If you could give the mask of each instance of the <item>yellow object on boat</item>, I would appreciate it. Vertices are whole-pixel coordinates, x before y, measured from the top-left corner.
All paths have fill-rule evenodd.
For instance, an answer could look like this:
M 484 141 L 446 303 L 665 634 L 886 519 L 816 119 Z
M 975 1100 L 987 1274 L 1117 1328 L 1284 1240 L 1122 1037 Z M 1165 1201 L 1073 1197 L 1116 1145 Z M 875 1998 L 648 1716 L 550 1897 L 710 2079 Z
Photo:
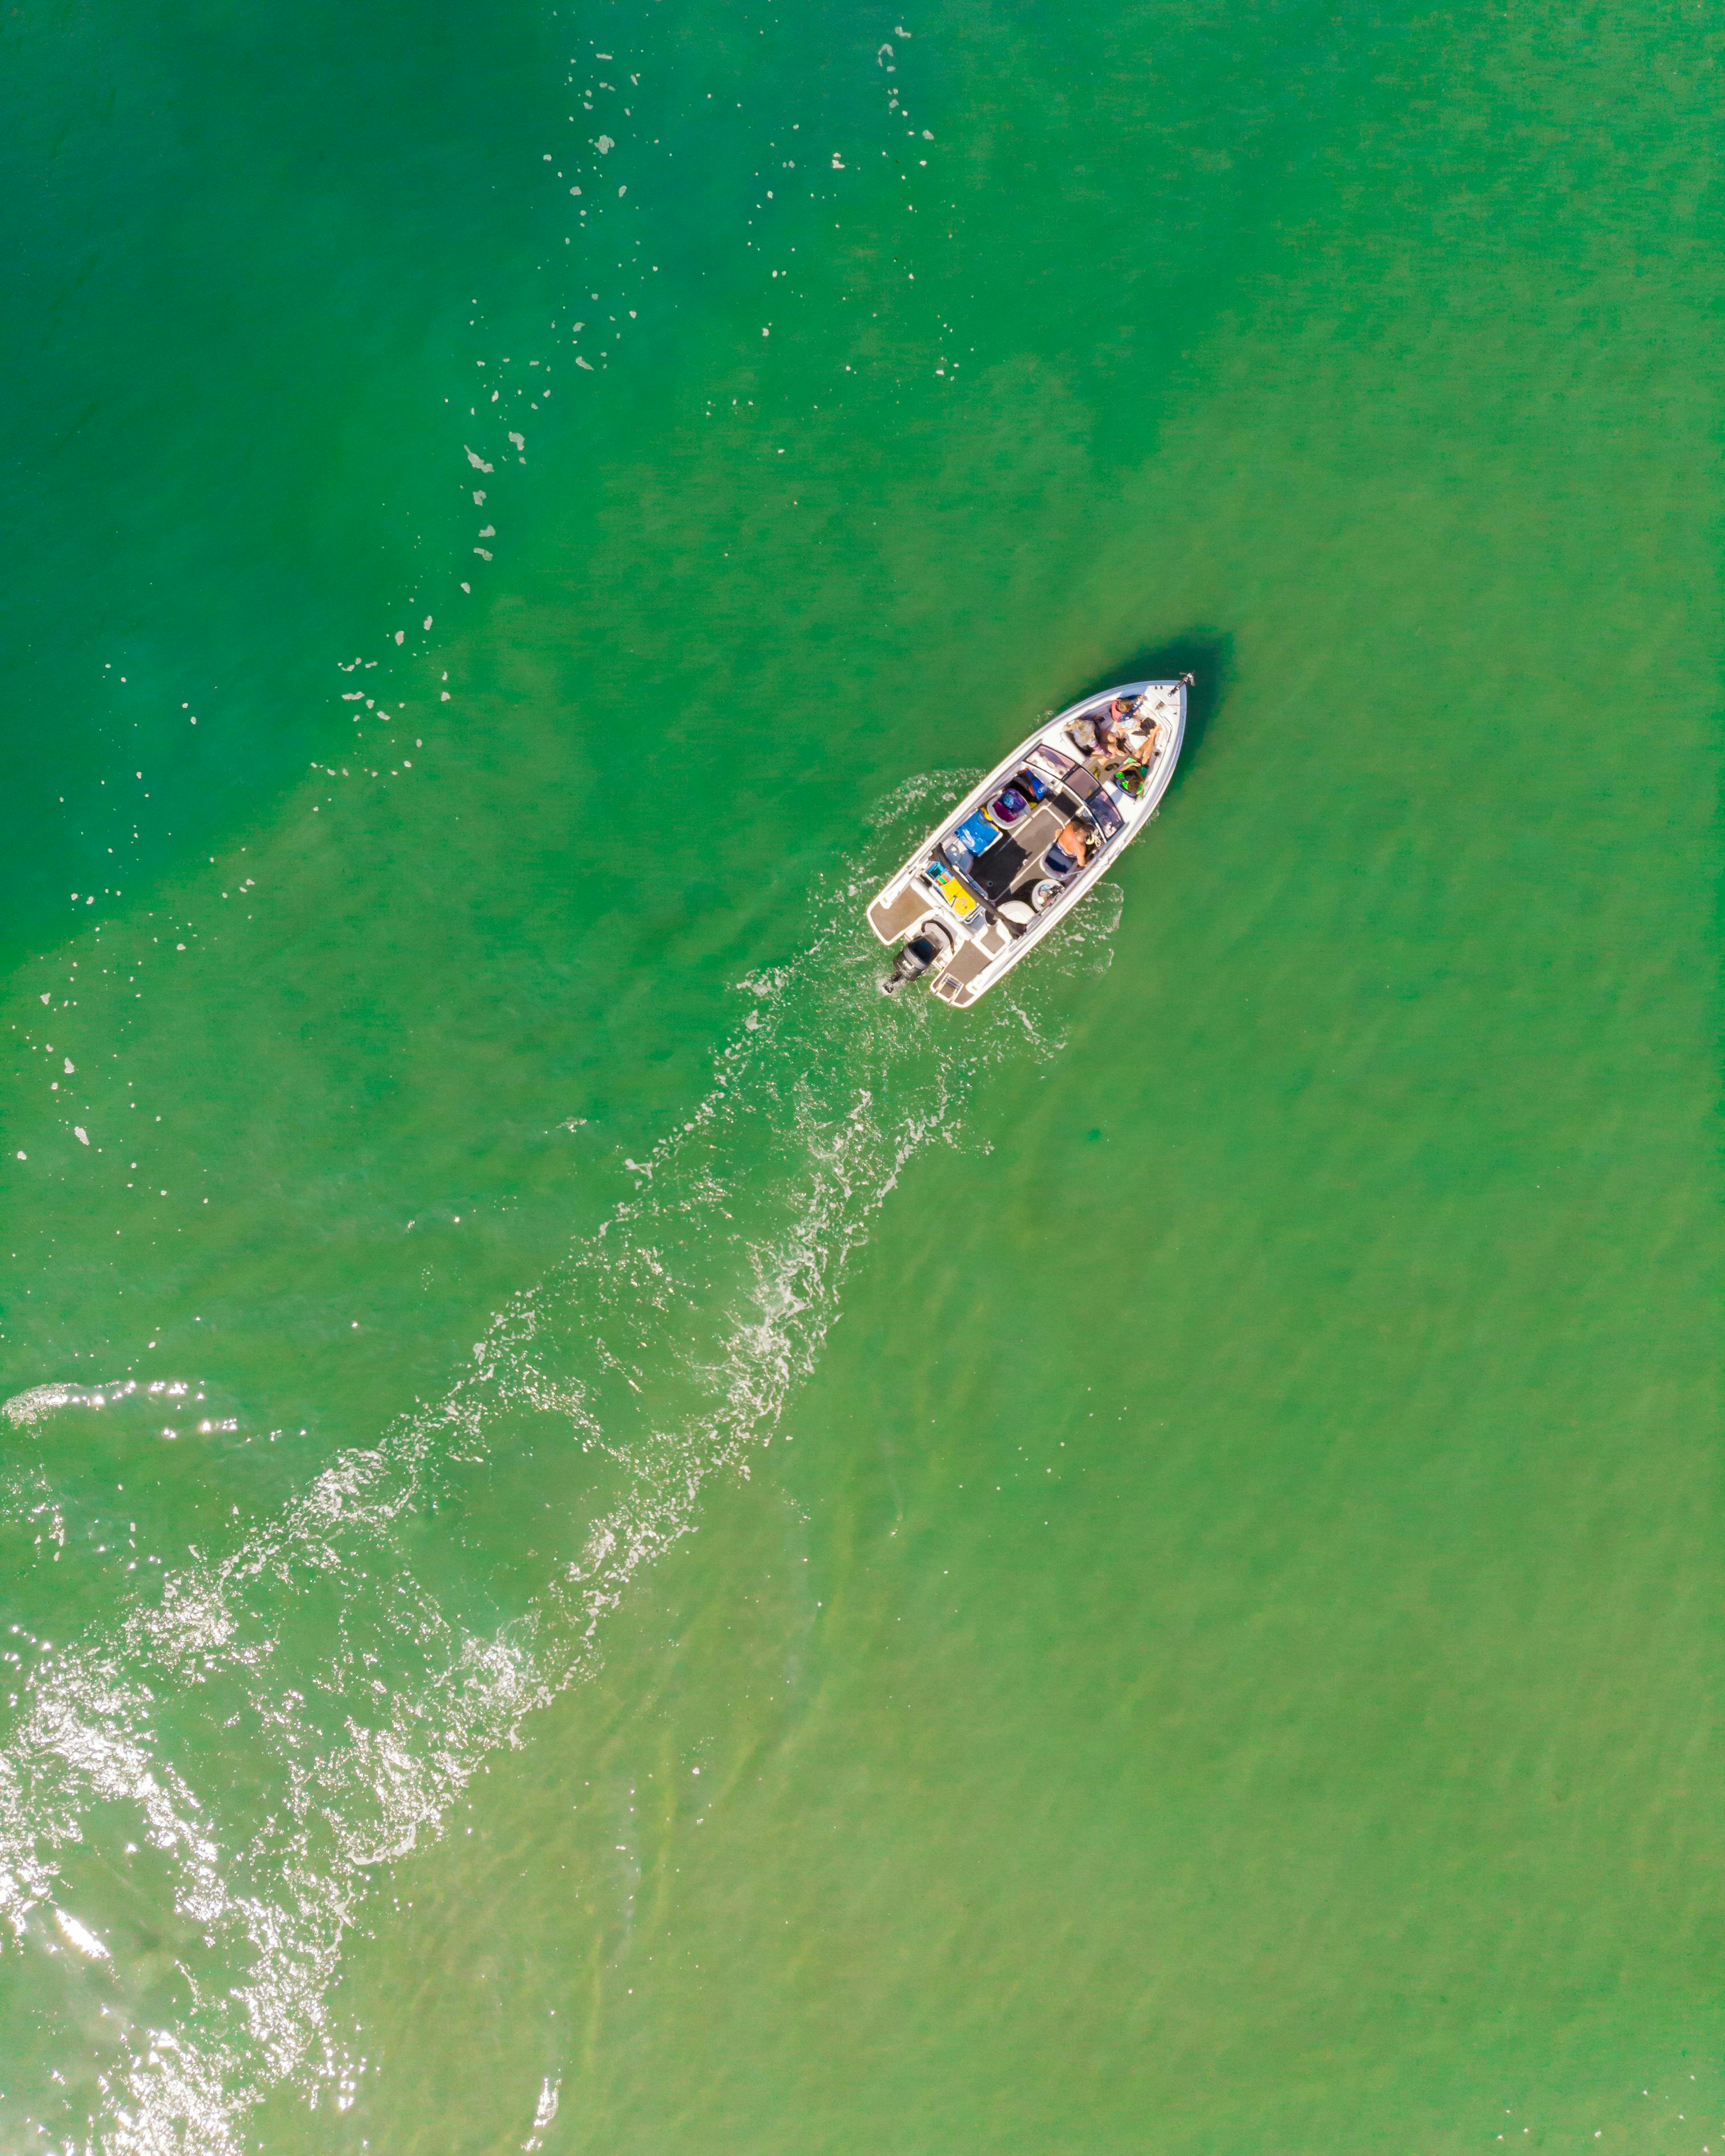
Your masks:
M 977 901 L 947 865 L 937 858 L 931 860 L 926 871 L 928 880 L 939 895 L 962 921 L 977 911 Z

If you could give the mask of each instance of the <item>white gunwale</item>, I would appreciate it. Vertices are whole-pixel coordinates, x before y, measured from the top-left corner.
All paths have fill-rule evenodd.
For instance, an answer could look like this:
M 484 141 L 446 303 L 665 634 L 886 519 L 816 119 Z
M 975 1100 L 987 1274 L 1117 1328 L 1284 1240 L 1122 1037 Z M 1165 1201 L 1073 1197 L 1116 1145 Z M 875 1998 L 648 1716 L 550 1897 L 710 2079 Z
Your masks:
M 954 1008 L 967 1008 L 1003 978 L 1081 901 L 1153 817 L 1178 763 L 1186 731 L 1189 682 L 1186 679 L 1117 684 L 1076 701 L 1036 728 L 943 817 L 866 907 L 870 926 L 883 945 L 901 946 L 932 921 L 954 943 L 947 959 L 928 971 L 932 992 Z M 991 907 L 982 902 L 970 916 L 961 917 L 923 874 L 942 843 L 1004 787 L 1038 747 L 1049 746 L 1088 770 L 1086 757 L 1066 732 L 1078 720 L 1106 713 L 1113 698 L 1145 696 L 1164 731 L 1147 768 L 1144 789 L 1135 800 L 1107 778 L 1099 783 L 1124 827 L 1101 847 L 1052 905 L 1029 927 L 1016 932 Z

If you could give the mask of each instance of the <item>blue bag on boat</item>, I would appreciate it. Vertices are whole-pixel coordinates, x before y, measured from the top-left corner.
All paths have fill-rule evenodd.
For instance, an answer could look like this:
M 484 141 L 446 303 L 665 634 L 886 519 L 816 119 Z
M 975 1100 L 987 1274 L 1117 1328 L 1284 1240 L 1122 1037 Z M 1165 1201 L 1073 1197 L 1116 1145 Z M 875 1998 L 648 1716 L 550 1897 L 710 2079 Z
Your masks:
M 973 856 L 981 855 L 1003 835 L 999 828 L 978 811 L 956 829 L 952 837 L 966 847 Z

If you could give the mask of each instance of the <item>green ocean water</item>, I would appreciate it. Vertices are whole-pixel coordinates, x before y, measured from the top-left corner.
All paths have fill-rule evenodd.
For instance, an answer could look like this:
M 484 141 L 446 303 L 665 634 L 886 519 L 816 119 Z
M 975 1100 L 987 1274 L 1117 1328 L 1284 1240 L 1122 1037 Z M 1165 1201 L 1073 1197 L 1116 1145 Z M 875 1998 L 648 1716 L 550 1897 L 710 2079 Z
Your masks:
M 1419 2156 L 1499 2147 L 1699 2153 L 1725 2138 L 1718 1192 L 1719 33 L 1699 9 L 944 3 L 928 14 L 645 0 L 581 9 L 28 5 L 0 29 L 12 542 L 0 751 L 7 1040 L 0 1391 L 0 2151 L 470 2151 Z M 1041 714 L 1108 680 L 1192 669 L 1193 730 L 1162 816 L 1074 923 L 973 1014 L 880 998 L 860 903 L 946 803 Z

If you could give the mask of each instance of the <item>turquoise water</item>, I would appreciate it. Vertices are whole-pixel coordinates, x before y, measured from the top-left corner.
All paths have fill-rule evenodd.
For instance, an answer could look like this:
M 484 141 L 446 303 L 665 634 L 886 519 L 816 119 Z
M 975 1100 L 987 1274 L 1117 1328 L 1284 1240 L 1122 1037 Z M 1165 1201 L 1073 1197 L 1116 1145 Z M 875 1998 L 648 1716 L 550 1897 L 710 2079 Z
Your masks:
M 0 1489 L 0 2148 L 1091 2151 L 1704 2150 L 1722 2133 L 1718 1565 L 1717 38 L 1693 12 L 940 8 L 930 18 L 666 7 L 351 17 L 264 4 L 240 14 L 25 10 L 7 23 L 14 549 L 0 767 L 8 1032 Z M 1092 685 L 1192 668 L 1189 747 L 1160 819 L 1070 927 L 971 1014 L 879 998 L 861 901 L 1003 745 Z

